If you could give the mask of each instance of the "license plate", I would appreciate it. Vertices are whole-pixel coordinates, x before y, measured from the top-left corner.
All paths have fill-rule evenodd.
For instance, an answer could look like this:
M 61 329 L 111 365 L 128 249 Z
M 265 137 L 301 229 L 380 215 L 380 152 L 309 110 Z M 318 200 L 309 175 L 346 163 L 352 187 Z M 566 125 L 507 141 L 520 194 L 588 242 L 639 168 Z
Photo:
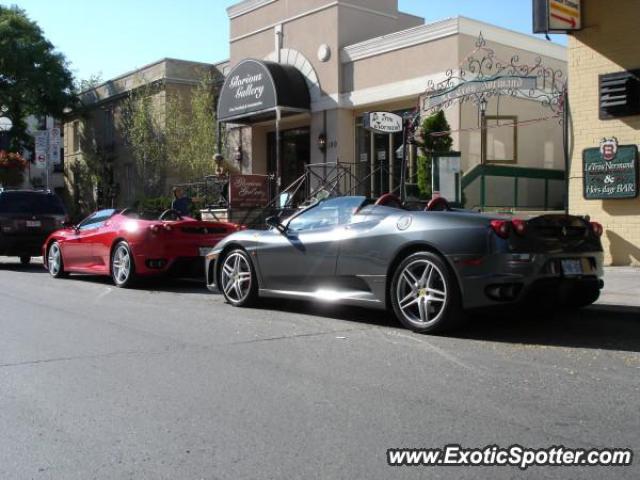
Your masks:
M 199 247 L 199 255 L 201 256 L 205 256 L 211 251 L 213 247 Z
M 27 220 L 26 223 L 26 227 L 30 227 L 34 228 L 41 227 L 41 221 L 37 220 L 33 220 L 31 221 Z
M 569 276 L 582 275 L 583 273 L 582 261 L 573 259 L 571 260 L 561 260 L 561 263 L 563 274 Z

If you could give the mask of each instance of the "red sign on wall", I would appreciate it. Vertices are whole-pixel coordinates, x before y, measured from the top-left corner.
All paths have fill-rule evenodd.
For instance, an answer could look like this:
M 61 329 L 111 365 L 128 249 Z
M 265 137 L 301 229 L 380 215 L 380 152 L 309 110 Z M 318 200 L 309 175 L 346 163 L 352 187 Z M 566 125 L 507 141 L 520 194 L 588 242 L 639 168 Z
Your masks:
M 268 177 L 263 175 L 231 175 L 229 181 L 229 204 L 231 208 L 242 208 L 265 207 L 269 202 L 269 190 Z

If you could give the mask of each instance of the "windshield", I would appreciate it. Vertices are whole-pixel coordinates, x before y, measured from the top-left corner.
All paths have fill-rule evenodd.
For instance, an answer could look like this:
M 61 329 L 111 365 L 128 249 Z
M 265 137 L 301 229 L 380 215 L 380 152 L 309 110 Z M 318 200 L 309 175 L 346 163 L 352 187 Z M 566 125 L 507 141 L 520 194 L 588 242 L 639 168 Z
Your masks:
M 0 195 L 0 213 L 17 214 L 23 213 L 28 214 L 44 214 L 65 215 L 66 211 L 61 201 L 57 195 L 33 192 L 5 192 Z
M 333 227 L 350 223 L 352 217 L 367 201 L 366 197 L 356 197 L 350 196 L 333 198 L 321 201 L 296 216 L 289 222 L 288 227 L 291 231 L 295 231 L 299 232 Z

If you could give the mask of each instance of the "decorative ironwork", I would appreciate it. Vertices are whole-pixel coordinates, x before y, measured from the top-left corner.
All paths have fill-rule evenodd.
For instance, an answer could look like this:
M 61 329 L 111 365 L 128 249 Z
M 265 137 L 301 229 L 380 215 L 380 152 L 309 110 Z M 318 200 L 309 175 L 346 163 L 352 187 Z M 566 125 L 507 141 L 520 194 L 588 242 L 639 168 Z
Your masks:
M 478 104 L 492 97 L 507 96 L 524 98 L 538 101 L 552 110 L 555 114 L 560 115 L 564 107 L 563 96 L 566 86 L 566 79 L 563 71 L 544 64 L 540 56 L 535 57 L 533 64 L 522 63 L 519 55 L 513 55 L 509 61 L 504 61 L 498 58 L 494 50 L 488 47 L 481 32 L 475 44 L 476 48 L 472 54 L 465 58 L 458 69 L 451 69 L 447 71 L 444 79 L 439 81 L 430 80 L 421 101 L 422 112 L 430 113 L 436 110 L 449 108 L 456 103 L 472 102 Z

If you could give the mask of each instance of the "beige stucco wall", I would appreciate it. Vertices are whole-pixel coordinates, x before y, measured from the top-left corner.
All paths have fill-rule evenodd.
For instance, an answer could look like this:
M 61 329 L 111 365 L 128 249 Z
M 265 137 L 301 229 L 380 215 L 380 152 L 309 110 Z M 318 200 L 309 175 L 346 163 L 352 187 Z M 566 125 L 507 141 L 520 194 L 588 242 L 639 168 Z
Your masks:
M 398 82 L 446 72 L 446 70 L 457 64 L 458 40 L 456 35 L 441 39 L 361 59 L 345 64 L 343 68 L 344 72 L 342 91 L 347 92 L 381 86 L 381 84 Z M 393 96 L 395 92 L 389 91 L 389 97 Z
M 616 0 L 614 9 L 612 3 L 599 0 L 583 0 L 585 29 L 569 38 L 569 65 L 570 99 L 573 123 L 573 139 L 574 145 L 571 164 L 570 209 L 573 214 L 589 215 L 604 225 L 605 231 L 603 238 L 607 262 L 616 265 L 640 265 L 640 198 L 629 200 L 584 200 L 583 194 L 582 151 L 587 148 L 598 147 L 602 137 L 616 136 L 621 144 L 640 144 L 640 116 L 635 116 L 602 121 L 598 117 L 598 75 L 640 68 L 640 43 L 633 33 L 637 31 L 637 22 L 640 17 L 640 3 L 636 0 Z

